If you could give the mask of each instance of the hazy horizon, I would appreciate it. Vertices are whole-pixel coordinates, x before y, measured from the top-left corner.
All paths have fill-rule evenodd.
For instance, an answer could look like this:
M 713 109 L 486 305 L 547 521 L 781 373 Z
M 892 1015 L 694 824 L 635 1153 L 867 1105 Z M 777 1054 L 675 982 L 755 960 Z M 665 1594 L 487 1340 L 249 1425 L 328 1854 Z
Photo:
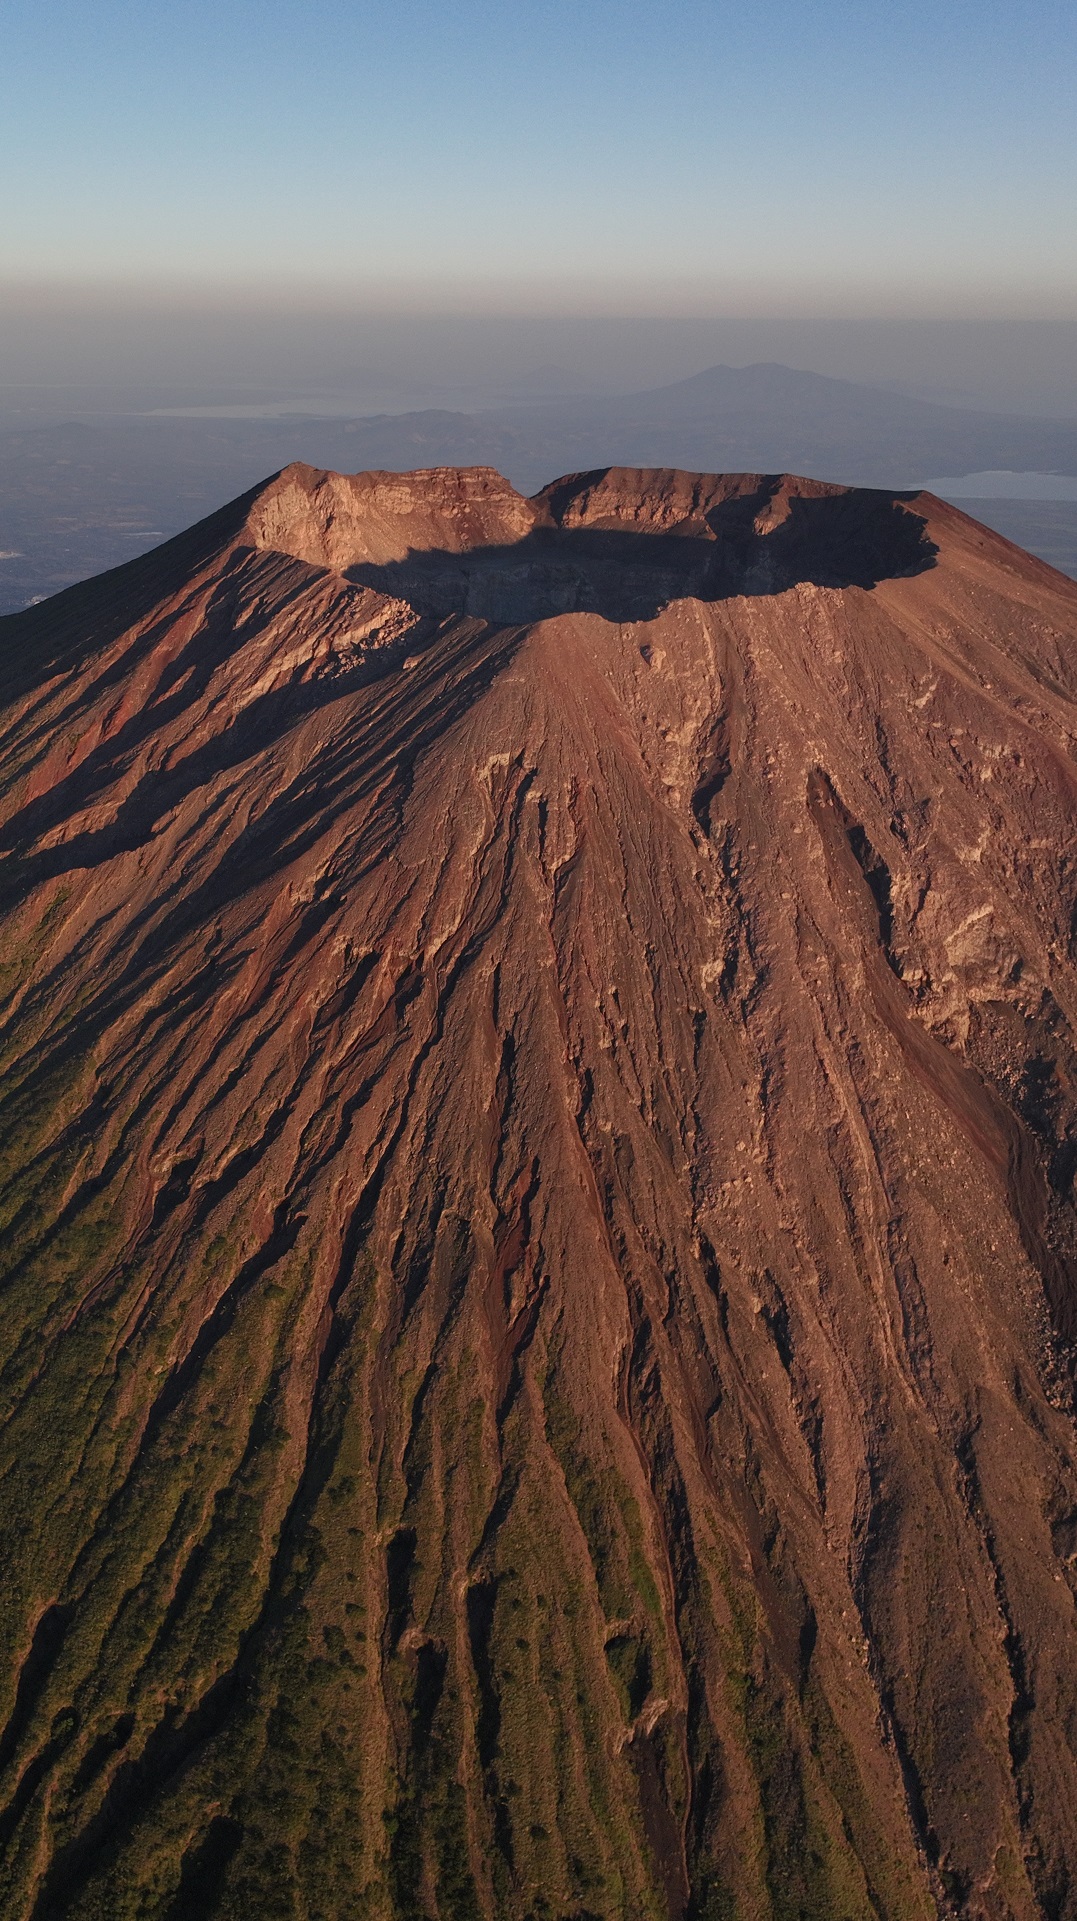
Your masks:
M 1077 319 L 888 318 L 840 315 L 625 314 L 386 311 L 346 303 L 287 305 L 279 297 L 152 299 L 121 288 L 33 290 L 0 286 L 0 414 L 153 410 L 170 406 L 278 407 L 327 412 L 408 411 L 425 405 L 471 407 L 557 393 L 615 393 L 668 384 L 721 362 L 734 365 L 772 361 L 956 406 L 1058 417 L 1077 417 Z

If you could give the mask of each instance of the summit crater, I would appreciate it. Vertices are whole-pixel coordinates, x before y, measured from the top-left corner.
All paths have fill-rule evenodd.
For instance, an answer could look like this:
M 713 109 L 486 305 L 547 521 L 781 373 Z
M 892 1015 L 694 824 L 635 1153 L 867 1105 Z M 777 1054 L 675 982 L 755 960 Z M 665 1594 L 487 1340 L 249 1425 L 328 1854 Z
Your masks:
M 935 547 L 907 498 L 772 475 L 654 476 L 631 470 L 607 470 L 560 480 L 529 501 L 522 498 L 493 470 L 431 470 L 410 475 L 325 476 L 294 468 L 260 499 L 249 524 L 257 543 L 296 555 L 441 618 L 468 613 L 500 625 L 528 624 L 565 613 L 592 612 L 621 623 L 651 619 L 674 599 L 704 601 L 781 592 L 801 581 L 834 587 L 873 586 L 877 580 L 916 573 L 931 565 Z

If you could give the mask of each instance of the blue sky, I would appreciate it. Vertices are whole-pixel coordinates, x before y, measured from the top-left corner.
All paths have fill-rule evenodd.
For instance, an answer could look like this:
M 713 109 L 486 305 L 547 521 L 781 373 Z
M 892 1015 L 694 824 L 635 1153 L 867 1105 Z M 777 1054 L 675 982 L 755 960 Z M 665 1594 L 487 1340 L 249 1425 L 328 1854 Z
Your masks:
M 0 278 L 363 289 L 391 301 L 481 300 L 662 310 L 1077 313 L 1077 8 L 1060 0 L 766 1 L 533 0 L 516 6 L 485 0 L 323 0 L 285 5 L 278 0 L 1 0 L 0 22 Z

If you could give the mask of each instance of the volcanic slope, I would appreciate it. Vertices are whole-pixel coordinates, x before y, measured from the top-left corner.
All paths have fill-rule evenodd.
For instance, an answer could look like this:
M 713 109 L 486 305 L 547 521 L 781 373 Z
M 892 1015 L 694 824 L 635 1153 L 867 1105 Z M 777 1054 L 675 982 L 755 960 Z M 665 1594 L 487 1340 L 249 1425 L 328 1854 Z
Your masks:
M 346 477 L 294 467 L 182 538 L 3 624 L 2 983 L 0 1910 L 6 1921 L 413 1921 L 824 1921 L 1077 1918 L 1077 1438 L 1075 1424 L 1077 586 L 939 502 L 769 477 L 610 470 L 561 480 L 528 502 L 489 469 Z

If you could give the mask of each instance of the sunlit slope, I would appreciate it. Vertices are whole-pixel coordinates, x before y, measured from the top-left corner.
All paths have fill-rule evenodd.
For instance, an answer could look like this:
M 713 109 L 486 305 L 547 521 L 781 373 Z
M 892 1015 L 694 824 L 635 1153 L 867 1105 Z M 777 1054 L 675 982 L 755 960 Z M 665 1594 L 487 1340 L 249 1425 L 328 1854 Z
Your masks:
M 528 503 L 488 469 L 345 478 L 297 467 L 159 552 L 3 624 L 3 1196 L 0 1912 L 20 1921 L 276 1917 L 752 1921 L 1077 1916 L 1077 1443 L 1073 1420 L 1077 587 L 939 503 L 761 477 L 613 471 L 562 480 Z

